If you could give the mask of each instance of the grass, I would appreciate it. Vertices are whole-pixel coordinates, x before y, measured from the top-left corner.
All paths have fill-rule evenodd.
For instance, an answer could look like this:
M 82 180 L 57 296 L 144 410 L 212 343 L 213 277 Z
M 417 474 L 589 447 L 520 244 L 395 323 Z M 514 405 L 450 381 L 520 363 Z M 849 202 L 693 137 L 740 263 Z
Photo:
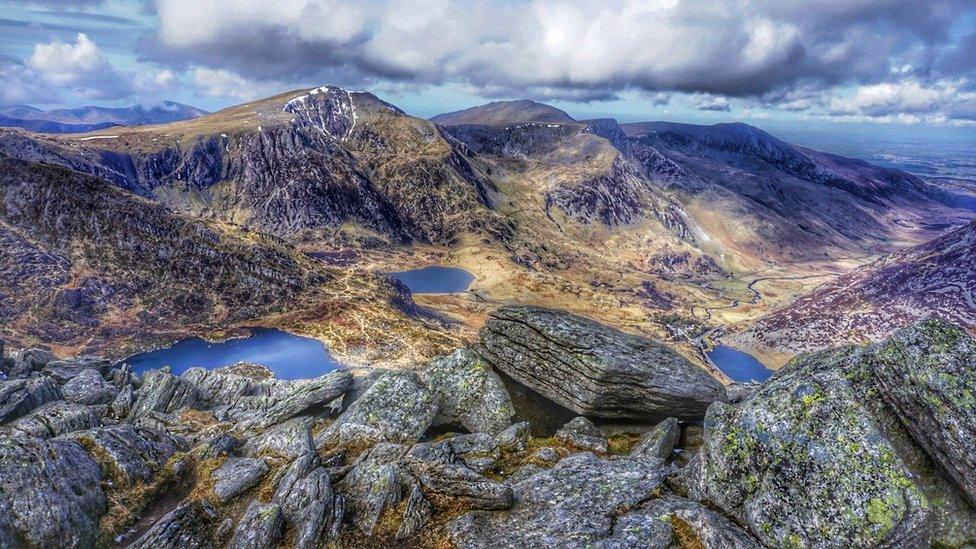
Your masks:
M 707 549 L 693 528 L 685 521 L 673 514 L 669 517 L 677 547 L 680 549 Z

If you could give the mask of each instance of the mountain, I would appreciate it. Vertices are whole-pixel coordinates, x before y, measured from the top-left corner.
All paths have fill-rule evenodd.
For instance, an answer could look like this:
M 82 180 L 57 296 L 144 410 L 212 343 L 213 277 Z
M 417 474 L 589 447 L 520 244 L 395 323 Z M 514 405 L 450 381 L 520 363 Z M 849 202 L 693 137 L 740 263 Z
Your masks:
M 161 124 L 194 118 L 207 114 L 207 112 L 188 105 L 170 101 L 164 101 L 158 104 L 149 106 L 138 105 L 129 107 L 113 108 L 90 106 L 66 109 L 43 110 L 25 105 L 10 105 L 0 106 L 0 127 L 18 127 L 37 132 L 52 133 L 82 133 L 119 125 Z
M 0 332 L 4 338 L 66 350 L 99 350 L 107 347 L 123 352 L 178 338 L 268 319 L 282 312 L 288 317 L 276 324 L 315 335 L 324 322 L 336 350 L 353 345 L 338 327 L 350 326 L 349 337 L 361 341 L 361 332 L 356 323 L 363 320 L 391 331 L 417 332 L 417 322 L 399 310 L 405 302 L 401 288 L 365 272 L 335 270 L 275 238 L 225 224 L 184 217 L 157 203 L 140 198 L 105 181 L 58 166 L 18 160 L 0 154 Z M 428 342 L 436 338 L 436 327 L 424 328 Z
M 575 123 L 574 119 L 565 112 L 552 106 L 530 100 L 516 100 L 512 101 L 498 101 L 458 111 L 436 115 L 429 120 L 444 126 L 471 125 L 487 125 L 491 126 L 511 124 L 534 123 L 547 123 L 560 124 Z
M 897 329 L 929 316 L 936 316 L 973 330 L 976 324 L 976 221 L 932 241 L 883 257 L 875 262 L 847 273 L 817 288 L 786 306 L 762 317 L 749 325 L 747 329 L 730 337 L 731 341 L 746 348 L 789 355 L 821 349 L 842 344 L 881 340 Z

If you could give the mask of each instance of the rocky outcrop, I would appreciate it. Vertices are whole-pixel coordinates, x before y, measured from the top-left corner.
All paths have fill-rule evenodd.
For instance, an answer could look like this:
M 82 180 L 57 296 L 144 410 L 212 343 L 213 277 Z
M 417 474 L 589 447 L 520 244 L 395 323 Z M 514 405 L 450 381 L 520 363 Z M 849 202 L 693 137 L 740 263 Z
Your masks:
M 10 421 L 26 414 L 32 410 L 48 402 L 61 399 L 62 395 L 56 384 L 49 377 L 36 377 L 29 379 L 19 379 L 4 381 L 0 381 L 0 422 Z
M 378 378 L 360 398 L 354 402 L 325 430 L 316 437 L 316 446 L 320 448 L 336 444 L 339 440 L 340 430 L 344 425 L 353 424 L 364 426 L 377 431 L 383 440 L 401 443 L 413 443 L 431 426 L 438 412 L 437 396 L 423 384 L 416 373 L 410 372 L 391 371 Z
M 609 443 L 602 431 L 598 428 L 590 421 L 584 417 L 576 417 L 556 432 L 554 438 L 558 440 L 584 450 L 601 453 L 607 453 L 609 448 Z
M 471 432 L 483 432 L 491 434 L 498 434 L 510 425 L 515 413 L 510 397 L 501 379 L 477 353 L 469 349 L 463 349 L 431 362 L 422 373 L 423 378 L 428 387 L 437 394 L 439 407 L 438 423 L 455 424 L 462 425 Z
M 228 547 L 235 549 L 272 549 L 276 547 L 283 530 L 283 516 L 279 505 L 272 503 L 261 503 L 254 500 L 248 507 L 240 520 Z
M 105 475 L 115 483 L 124 483 L 130 485 L 140 482 L 151 482 L 173 454 L 182 446 L 179 440 L 168 433 L 129 425 L 115 425 L 71 433 L 68 437 L 77 441 L 97 459 Z
M 199 398 L 198 391 L 195 385 L 165 370 L 152 370 L 146 374 L 141 388 L 129 414 L 129 419 L 136 419 L 152 412 L 172 413 L 186 406 L 192 406 L 196 404 Z
M 61 389 L 63 395 L 66 400 L 80 404 L 92 405 L 113 403 L 118 394 L 119 390 L 114 386 L 106 382 L 99 370 L 86 369 L 67 381 Z
M 88 356 L 67 359 L 51 361 L 44 365 L 43 372 L 58 382 L 63 384 L 86 370 L 95 370 L 101 375 L 106 374 L 111 366 L 110 362 L 102 357 Z
M 164 516 L 129 547 L 133 549 L 206 549 L 217 546 L 213 537 L 214 527 L 218 517 L 216 510 L 205 500 L 199 501 L 192 500 L 182 504 Z
M 214 471 L 212 475 L 214 483 L 213 491 L 221 502 L 226 502 L 256 485 L 268 471 L 269 467 L 263 459 L 245 458 L 229 458 Z
M 339 370 L 314 379 L 296 380 L 288 382 L 278 382 L 268 389 L 265 395 L 247 395 L 237 398 L 232 404 L 214 409 L 218 419 L 233 422 L 246 429 L 264 429 L 300 415 L 318 411 L 341 398 L 352 384 L 352 374 L 346 370 Z
M 668 418 L 657 425 L 652 429 L 642 435 L 639 441 L 631 451 L 630 456 L 635 458 L 656 459 L 665 460 L 669 457 L 680 437 L 681 429 L 678 421 L 674 418 Z
M 528 306 L 506 306 L 493 313 L 480 334 L 480 351 L 491 365 L 514 379 L 576 413 L 590 417 L 660 420 L 671 415 L 684 419 L 701 419 L 709 403 L 726 399 L 725 391 L 718 381 L 680 355 L 661 344 L 648 339 L 624 333 L 593 321 L 564 312 Z
M 92 429 L 101 425 L 101 419 L 99 414 L 93 407 L 81 404 L 77 404 L 61 400 L 48 403 L 34 410 L 29 414 L 11 423 L 10 428 L 13 433 L 21 434 L 38 438 L 46 439 L 77 431 Z

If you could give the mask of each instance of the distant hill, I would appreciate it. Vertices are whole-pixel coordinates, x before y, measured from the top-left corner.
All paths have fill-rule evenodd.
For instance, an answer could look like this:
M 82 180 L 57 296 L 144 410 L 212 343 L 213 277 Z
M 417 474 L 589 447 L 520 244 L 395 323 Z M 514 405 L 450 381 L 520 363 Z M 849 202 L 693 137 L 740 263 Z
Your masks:
M 564 111 L 548 105 L 529 100 L 516 100 L 514 101 L 499 101 L 454 112 L 440 114 L 433 117 L 430 120 L 443 126 L 468 125 L 499 125 L 525 123 L 572 123 L 577 122 Z
M 119 125 L 161 124 L 194 118 L 205 115 L 206 111 L 187 105 L 170 101 L 165 101 L 159 104 L 151 106 L 138 105 L 127 107 L 113 108 L 86 106 L 69 109 L 42 110 L 28 105 L 10 105 L 0 106 L 0 126 L 24 128 L 32 131 L 50 133 L 82 133 Z

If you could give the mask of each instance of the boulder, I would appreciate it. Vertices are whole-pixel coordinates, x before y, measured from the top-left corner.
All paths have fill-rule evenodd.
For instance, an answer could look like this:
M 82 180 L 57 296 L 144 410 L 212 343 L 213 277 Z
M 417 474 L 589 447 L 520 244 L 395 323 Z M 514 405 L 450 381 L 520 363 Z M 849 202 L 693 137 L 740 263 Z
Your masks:
M 267 395 L 248 395 L 237 398 L 235 402 L 214 412 L 219 420 L 233 422 L 241 429 L 264 429 L 300 415 L 308 415 L 322 410 L 342 397 L 352 383 L 352 374 L 346 370 L 339 370 L 313 379 L 278 381 L 270 388 Z
M 254 457 L 268 455 L 290 459 L 294 459 L 310 452 L 314 452 L 314 445 L 310 430 L 311 418 L 304 416 L 300 416 L 285 421 L 276 425 L 253 437 L 248 438 L 241 450 L 243 455 Z
M 317 448 L 338 444 L 340 427 L 347 423 L 359 424 L 378 430 L 386 441 L 409 444 L 418 440 L 427 430 L 433 422 L 438 412 L 437 396 L 420 381 L 416 373 L 408 371 L 391 371 L 378 378 L 362 396 L 354 402 L 326 429 L 315 438 Z
M 446 526 L 449 539 L 458 548 L 529 547 L 583 547 L 595 545 L 612 536 L 617 511 L 634 507 L 648 499 L 660 485 L 667 472 L 660 464 L 628 459 L 603 460 L 590 453 L 581 453 L 563 459 L 553 469 L 538 473 L 511 486 L 514 494 L 514 505 L 505 512 L 482 511 L 466 514 Z
M 314 450 L 292 461 L 279 480 L 272 501 L 281 507 L 285 521 L 295 532 L 295 547 L 300 549 L 319 547 L 324 543 L 338 538 L 344 513 L 343 500 L 334 493 L 329 473 L 322 465 L 320 460 Z
M 582 450 L 604 453 L 608 453 L 609 449 L 609 442 L 600 430 L 590 421 L 584 417 L 579 416 L 573 419 L 555 433 L 554 438 Z
M 57 360 L 51 361 L 44 365 L 42 371 L 53 378 L 58 382 L 62 384 L 86 370 L 91 369 L 98 371 L 100 375 L 105 375 L 111 367 L 111 362 L 103 357 L 91 356 L 81 356 L 67 359 Z
M 506 509 L 512 505 L 512 492 L 510 487 L 483 476 L 467 466 L 452 454 L 441 454 L 426 444 L 417 444 L 406 455 L 402 463 L 428 492 L 452 498 L 473 509 Z
M 93 458 L 75 441 L 59 438 L 44 440 L 27 437 L 9 437 L 0 444 L 0 540 L 3 546 L 85 548 L 95 546 L 99 518 L 107 511 L 107 500 L 101 488 L 102 476 L 101 470 Z
M 734 407 L 720 402 L 711 406 L 706 417 L 703 445 L 692 465 L 689 494 L 744 525 L 762 544 L 813 547 L 826 546 L 843 539 L 850 546 L 912 546 L 926 543 L 926 521 L 929 504 L 912 480 L 912 475 L 856 396 L 842 370 L 831 365 L 848 357 L 845 351 L 802 357 L 791 362 L 746 400 Z
M 283 516 L 279 505 L 272 503 L 262 503 L 258 501 L 252 501 L 239 522 L 228 547 L 232 549 L 272 549 L 276 547 L 283 532 Z
M 697 503 L 670 495 L 656 499 L 639 508 L 629 511 L 617 518 L 612 534 L 600 545 L 604 547 L 692 547 L 704 549 L 761 549 L 761 545 L 745 531 L 729 520 Z
M 191 383 L 171 373 L 165 369 L 147 371 L 143 384 L 139 390 L 136 399 L 128 416 L 131 421 L 153 412 L 172 413 L 186 406 L 193 407 L 199 399 L 197 388 Z
M 114 401 L 119 391 L 111 384 L 107 382 L 97 370 L 87 368 L 66 382 L 61 389 L 65 399 L 71 402 L 88 405 L 109 404 Z
M 505 306 L 496 311 L 481 330 L 479 351 L 492 366 L 524 385 L 580 415 L 619 419 L 660 420 L 672 415 L 681 419 L 700 420 L 711 402 L 726 400 L 725 390 L 717 380 L 668 347 L 649 339 L 625 333 L 593 321 L 561 311 L 525 306 Z
M 71 433 L 65 436 L 82 444 L 102 466 L 103 473 L 115 483 L 134 484 L 138 482 L 151 482 L 173 454 L 181 447 L 180 442 L 170 434 L 151 429 L 122 424 Z
M 519 452 L 524 451 L 527 445 L 531 430 L 529 422 L 520 422 L 512 425 L 497 435 L 496 439 L 501 450 L 511 452 Z
M 35 371 L 40 371 L 48 363 L 55 360 L 55 356 L 48 350 L 36 348 L 28 348 L 13 352 L 9 358 L 9 368 L 7 368 L 7 374 L 10 379 L 25 378 Z
M 213 370 L 196 367 L 185 370 L 181 377 L 197 387 L 200 402 L 202 406 L 207 407 L 222 405 L 235 405 L 241 397 L 263 392 L 267 394 L 267 388 L 259 389 L 259 382 L 251 376 L 236 372 L 233 368 L 221 368 Z
M 263 459 L 251 458 L 227 458 L 211 475 L 214 482 L 213 491 L 223 504 L 240 494 L 257 485 L 270 468 Z
M 630 457 L 666 460 L 671 454 L 681 435 L 681 428 L 677 418 L 668 418 L 657 425 L 649 431 L 643 434 L 638 442 L 630 453 Z
M 976 507 L 976 391 L 976 342 L 962 329 L 942 321 L 928 320 L 897 332 L 889 339 L 870 350 L 857 376 L 859 382 L 869 384 L 900 420 L 916 442 L 961 489 L 971 504 Z
M 24 435 L 45 439 L 76 431 L 92 429 L 101 425 L 100 417 L 93 407 L 60 400 L 47 403 L 34 410 L 29 414 L 17 420 L 10 424 L 11 432 Z
M 27 379 L 19 379 L 0 381 L 0 423 L 7 422 L 25 415 L 36 408 L 48 402 L 62 399 L 62 394 L 57 386 L 49 377 L 44 376 Z
M 511 399 L 501 379 L 477 353 L 469 349 L 461 349 L 447 356 L 432 361 L 422 373 L 423 378 L 428 387 L 436 393 L 439 406 L 439 414 L 436 422 L 440 424 L 460 424 L 473 433 L 480 432 L 498 434 L 510 425 L 515 412 Z
M 211 459 L 230 456 L 234 451 L 240 445 L 240 441 L 232 435 L 227 433 L 223 433 L 213 437 L 204 444 L 199 446 L 194 449 L 194 453 L 202 460 Z
M 123 420 L 130 414 L 136 400 L 136 397 L 132 385 L 125 385 L 118 393 L 112 402 L 109 407 L 109 415 L 118 420 Z
M 213 540 L 213 535 L 217 521 L 219 515 L 207 501 L 208 500 L 188 500 L 165 515 L 133 543 L 129 545 L 129 549 L 209 549 L 220 545 Z
M 359 457 L 352 468 L 337 486 L 337 491 L 345 498 L 347 514 L 351 523 L 367 536 L 372 533 L 381 515 L 396 506 L 403 498 L 404 472 L 399 462 L 409 449 L 405 446 L 389 443 L 380 443 Z

